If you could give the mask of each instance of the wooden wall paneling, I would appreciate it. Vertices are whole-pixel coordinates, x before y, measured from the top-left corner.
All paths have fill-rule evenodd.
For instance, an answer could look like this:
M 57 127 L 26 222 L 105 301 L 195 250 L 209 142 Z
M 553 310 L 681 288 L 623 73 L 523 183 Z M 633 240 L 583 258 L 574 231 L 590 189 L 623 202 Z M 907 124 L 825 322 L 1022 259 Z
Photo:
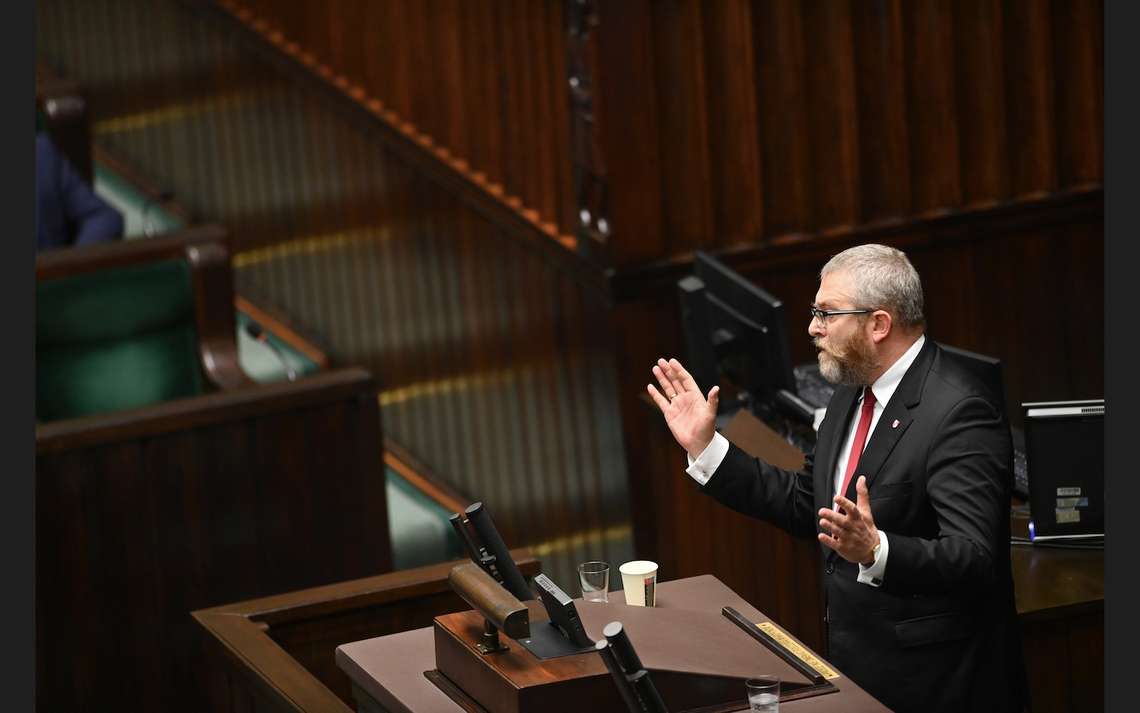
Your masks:
M 331 3 L 324 17 L 315 17 L 315 21 L 324 21 L 328 22 L 329 48 L 329 63 L 336 73 L 344 77 L 348 84 L 363 88 L 367 86 L 364 82 L 364 70 L 367 53 L 375 49 L 363 42 L 367 31 L 366 18 L 367 8 L 370 3 L 363 0 L 336 0 Z
M 549 123 L 547 140 L 550 152 L 552 180 L 545 200 L 549 202 L 549 207 L 538 207 L 544 218 L 553 224 L 546 227 L 558 235 L 572 236 L 576 234 L 577 216 L 577 200 L 575 194 L 571 103 L 569 97 L 570 64 L 567 34 L 568 30 L 565 14 L 556 6 L 548 6 L 545 20 L 547 25 L 546 33 L 545 58 L 540 50 L 539 59 L 548 67 Z
M 463 327 L 459 320 L 462 314 L 457 298 L 459 287 L 456 281 L 454 259 L 457 241 L 455 234 L 456 211 L 453 204 L 448 211 L 428 212 L 426 220 L 428 231 L 421 247 L 421 259 L 426 269 L 430 271 L 431 297 L 424 305 L 432 323 L 426 344 L 435 345 L 431 350 L 434 356 L 429 356 L 429 370 L 425 377 L 439 385 L 434 389 L 436 409 L 432 419 L 436 439 L 445 440 L 449 434 L 457 434 L 455 445 L 446 451 L 448 457 L 444 464 L 447 473 L 459 472 L 469 467 L 465 454 L 469 446 L 470 431 L 463 426 L 461 415 L 460 389 L 457 379 L 463 372 L 463 354 L 458 337 Z
M 1104 627 L 1104 611 L 1094 611 L 1038 621 L 1023 621 L 1021 628 L 1033 709 L 1037 713 L 1079 713 L 1105 710 Z
M 466 102 L 464 87 L 469 75 L 469 66 L 463 61 L 470 41 L 469 29 L 462 23 L 463 9 L 463 0 L 445 0 L 431 13 L 436 41 L 430 45 L 438 59 L 439 87 L 432 103 L 438 106 L 440 127 L 431 133 L 443 147 L 447 148 L 450 155 L 465 156 L 469 141 L 467 137 L 468 125 L 472 122 L 471 105 Z M 438 97 L 443 97 L 447 100 L 440 103 Z
M 529 62 L 533 68 L 529 83 L 531 89 L 527 92 L 535 104 L 532 116 L 534 139 L 531 161 L 534 178 L 526 204 L 536 210 L 536 218 L 552 226 L 566 224 L 564 198 L 572 198 L 572 184 L 567 180 L 571 147 L 569 135 L 569 110 L 566 88 L 567 75 L 564 60 L 563 14 L 559 5 L 551 3 L 529 3 L 525 34 L 530 40 Z
M 800 7 L 804 52 L 803 90 L 805 94 L 805 112 L 803 118 L 809 138 L 809 184 L 812 210 L 812 229 L 824 229 L 833 226 L 851 226 L 860 222 L 862 215 L 858 100 L 856 89 L 853 30 L 849 3 L 804 3 Z
M 495 128 L 502 134 L 499 140 L 501 187 L 508 200 L 521 198 L 525 179 L 524 164 L 527 159 L 526 150 L 530 138 L 523 120 L 523 109 L 525 105 L 527 88 L 520 59 L 525 56 L 522 35 L 516 22 L 519 0 L 497 0 L 499 26 L 496 35 L 496 46 L 492 61 L 497 69 L 499 84 L 496 98 L 499 103 L 499 122 Z
M 1065 0 L 1053 4 L 1056 14 L 1053 24 L 1054 71 L 1057 77 L 1056 92 L 1060 138 L 1059 151 L 1061 186 L 1104 183 L 1104 47 L 1103 2 L 1082 2 L 1078 0 Z
M 538 182 L 547 177 L 541 175 L 541 150 L 538 144 L 539 105 L 542 99 L 537 81 L 536 72 L 543 67 L 536 63 L 536 43 L 545 38 L 533 36 L 535 24 L 532 19 L 543 3 L 515 0 L 508 11 L 512 21 L 508 24 L 512 53 L 516 59 L 506 65 L 513 70 L 510 94 L 514 105 L 512 111 L 518 118 L 517 126 L 506 142 L 509 154 L 513 154 L 515 166 L 514 188 L 508 191 L 508 195 L 516 197 L 522 202 L 520 206 L 538 206 L 537 199 L 541 192 Z
M 301 382 L 213 394 L 120 413 L 37 426 L 37 705 L 41 711 L 90 706 L 93 701 L 113 702 L 117 710 L 197 710 L 201 667 L 188 611 L 237 598 L 266 595 L 391 570 L 374 381 L 360 369 L 319 374 Z
M 606 164 L 614 237 L 607 246 L 609 260 L 618 267 L 660 257 L 664 252 L 665 225 L 662 218 L 662 195 L 658 181 L 664 167 L 660 150 L 655 79 L 655 58 L 652 3 L 648 0 L 634 0 L 624 3 L 597 3 L 597 67 L 605 67 L 605 72 L 593 78 L 594 100 L 599 120 L 595 129 Z
M 1003 49 L 1005 20 L 1000 2 L 982 2 L 973 4 L 954 3 L 954 34 L 957 51 L 956 79 L 957 83 L 957 112 L 959 124 L 959 145 L 961 150 L 962 202 L 968 204 L 1000 200 L 1011 195 Z
M 712 247 L 715 241 L 721 244 L 754 242 L 763 234 L 763 200 L 758 136 L 759 122 L 756 69 L 752 40 L 752 9 L 749 0 L 734 0 L 722 3 L 705 3 L 701 5 L 705 75 L 707 119 L 703 128 L 707 136 L 709 160 L 708 193 L 711 204 L 711 225 L 708 231 L 692 235 L 687 248 Z
M 663 158 L 659 183 L 662 194 L 662 220 L 665 232 L 661 237 L 663 255 L 685 252 L 687 246 L 706 244 L 713 231 L 711 203 L 707 103 L 708 90 L 705 78 L 704 20 L 701 3 L 694 0 L 682 0 L 670 3 L 657 3 L 653 13 L 655 83 L 658 106 L 657 112 Z
M 505 73 L 499 69 L 501 63 L 512 63 L 515 59 L 509 52 L 507 40 L 503 35 L 505 0 L 495 0 L 488 4 L 490 12 L 482 15 L 482 30 L 486 33 L 487 45 L 484 50 L 485 54 L 480 63 L 483 68 L 484 91 L 479 99 L 480 114 L 485 122 L 483 129 L 488 140 L 484 166 L 474 166 L 478 170 L 485 171 L 493 190 L 498 190 L 502 194 L 511 195 L 508 189 L 510 165 L 508 158 L 508 147 L 512 140 L 508 128 L 513 118 L 509 116 L 510 86 Z
M 855 51 L 856 81 L 859 118 L 862 218 L 866 222 L 894 219 L 910 214 L 912 206 L 908 127 L 907 123 L 905 70 L 900 3 L 896 0 L 876 0 L 852 5 L 851 16 Z
M 906 85 L 909 148 L 914 212 L 919 213 L 935 210 L 946 210 L 961 203 L 960 150 L 956 111 L 955 40 L 951 3 L 935 0 L 930 2 L 906 3 L 901 6 L 905 54 L 907 58 Z
M 765 223 L 761 241 L 776 235 L 805 232 L 810 226 L 810 198 L 807 187 L 808 141 L 804 119 L 807 114 L 804 90 L 804 48 L 798 3 L 786 0 L 758 3 L 753 16 L 758 106 L 764 216 Z
M 1048 4 L 1024 0 L 1004 4 L 1006 31 L 1003 36 L 1007 116 L 1009 124 L 1009 135 L 1011 192 L 1015 196 L 1038 195 L 1059 188 L 1057 135 L 1056 74 L 1053 56 L 1052 29 L 1053 17 Z

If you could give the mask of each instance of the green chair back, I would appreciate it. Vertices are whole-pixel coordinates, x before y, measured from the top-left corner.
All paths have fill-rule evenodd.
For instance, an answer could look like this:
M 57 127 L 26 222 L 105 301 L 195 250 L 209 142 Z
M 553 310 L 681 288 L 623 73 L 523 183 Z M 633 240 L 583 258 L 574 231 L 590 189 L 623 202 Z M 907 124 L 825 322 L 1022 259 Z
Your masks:
M 132 408 L 204 393 L 204 378 L 200 367 L 190 266 L 185 260 L 170 260 L 39 282 L 36 286 L 36 421 L 47 422 Z

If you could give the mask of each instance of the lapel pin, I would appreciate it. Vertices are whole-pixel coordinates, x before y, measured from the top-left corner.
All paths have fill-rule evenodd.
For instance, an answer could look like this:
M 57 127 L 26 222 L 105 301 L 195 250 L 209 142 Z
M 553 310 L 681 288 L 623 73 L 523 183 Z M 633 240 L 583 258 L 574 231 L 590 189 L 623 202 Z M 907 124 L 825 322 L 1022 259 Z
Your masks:
M 897 428 L 900 422 L 900 421 L 896 419 L 892 424 L 892 428 Z

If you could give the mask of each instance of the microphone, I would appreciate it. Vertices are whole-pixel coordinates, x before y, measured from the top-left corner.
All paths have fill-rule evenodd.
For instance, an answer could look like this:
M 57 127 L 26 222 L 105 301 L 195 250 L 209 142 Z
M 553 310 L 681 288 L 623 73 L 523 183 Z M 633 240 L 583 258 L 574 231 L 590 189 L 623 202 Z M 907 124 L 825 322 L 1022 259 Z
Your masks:
M 642 709 L 648 713 L 668 713 L 660 696 L 649 677 L 648 672 L 643 666 L 621 623 L 615 620 L 604 627 L 603 633 L 612 651 L 613 661 L 633 687 L 641 703 Z M 611 665 L 611 661 L 603 655 L 607 665 Z M 616 673 L 611 667 L 611 674 L 617 677 Z M 623 691 L 623 697 L 628 695 Z M 597 647 L 601 651 L 601 646 Z
M 148 197 L 144 203 L 141 211 L 142 213 L 143 230 L 145 237 L 150 238 L 154 236 L 156 232 L 155 226 L 151 220 L 149 214 L 150 208 L 155 205 L 155 201 Z M 166 203 L 174 197 L 175 194 L 172 188 L 165 188 L 160 191 L 158 198 L 158 203 Z
M 268 340 L 264 332 L 259 326 L 251 322 L 246 325 L 245 331 L 248 335 L 257 341 L 267 346 L 274 354 L 284 367 L 288 381 L 296 381 L 298 377 L 295 370 L 289 361 L 277 346 Z
M 495 557 L 494 565 L 502 579 L 502 584 L 520 601 L 535 600 L 534 596 L 491 520 L 482 502 L 476 502 L 465 510 L 467 518 L 474 528 L 487 552 Z

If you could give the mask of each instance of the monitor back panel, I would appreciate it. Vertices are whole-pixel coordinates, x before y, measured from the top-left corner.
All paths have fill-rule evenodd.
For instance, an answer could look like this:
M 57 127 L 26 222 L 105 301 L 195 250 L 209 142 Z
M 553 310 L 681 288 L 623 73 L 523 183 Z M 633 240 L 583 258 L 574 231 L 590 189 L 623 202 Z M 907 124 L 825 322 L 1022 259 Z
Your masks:
M 1034 540 L 1055 540 L 1104 537 L 1104 402 L 1099 400 L 1022 403 L 1025 414 L 1025 430 L 1030 512 L 1032 524 L 1031 534 Z

